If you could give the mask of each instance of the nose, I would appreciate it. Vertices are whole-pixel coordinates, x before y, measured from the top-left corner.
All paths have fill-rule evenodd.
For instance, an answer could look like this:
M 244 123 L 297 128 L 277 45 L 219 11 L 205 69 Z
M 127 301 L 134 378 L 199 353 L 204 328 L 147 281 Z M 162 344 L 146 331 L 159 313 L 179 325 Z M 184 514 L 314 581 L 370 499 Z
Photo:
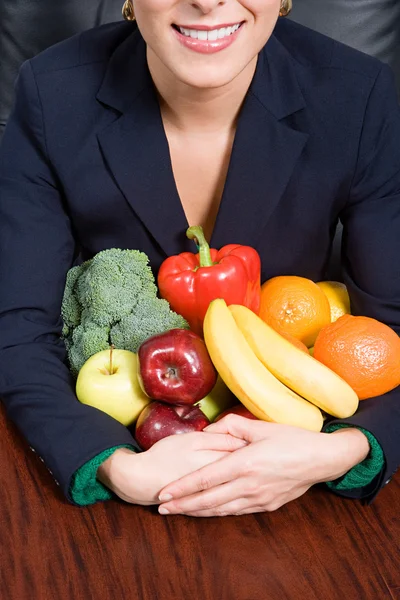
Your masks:
M 211 12 L 216 8 L 219 6 L 222 6 L 226 4 L 228 0 L 196 0 L 191 2 L 191 5 L 196 9 L 204 14 L 207 14 Z

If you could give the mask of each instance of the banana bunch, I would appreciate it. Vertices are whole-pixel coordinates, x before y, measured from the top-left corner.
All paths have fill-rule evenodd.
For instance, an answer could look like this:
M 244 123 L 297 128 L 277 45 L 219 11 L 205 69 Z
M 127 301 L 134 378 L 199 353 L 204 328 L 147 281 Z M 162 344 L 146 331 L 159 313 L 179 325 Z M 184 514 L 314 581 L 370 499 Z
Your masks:
M 248 410 L 261 420 L 296 426 L 315 431 L 322 431 L 323 417 L 321 410 L 336 417 L 347 418 L 356 412 L 359 401 L 357 395 L 349 385 L 330 369 L 292 344 L 264 322 L 248 308 L 237 305 L 227 306 L 224 300 L 218 299 L 211 302 L 204 321 L 204 339 L 211 358 L 218 372 L 225 383 Z

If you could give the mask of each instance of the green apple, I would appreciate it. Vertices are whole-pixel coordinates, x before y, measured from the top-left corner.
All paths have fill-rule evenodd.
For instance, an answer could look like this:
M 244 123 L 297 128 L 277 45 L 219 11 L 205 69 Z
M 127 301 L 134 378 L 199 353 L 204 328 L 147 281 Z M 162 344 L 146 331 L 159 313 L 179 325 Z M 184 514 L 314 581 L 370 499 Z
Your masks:
M 218 375 L 217 382 L 211 392 L 196 404 L 208 418 L 212 422 L 221 413 L 238 402 L 234 395 Z
M 112 349 L 99 352 L 88 359 L 79 372 L 76 387 L 76 394 L 79 401 L 84 404 L 92 406 L 106 413 L 126 426 L 131 425 L 138 417 L 143 408 L 151 401 L 142 390 L 139 384 L 137 373 L 138 365 L 137 354 L 126 350 Z

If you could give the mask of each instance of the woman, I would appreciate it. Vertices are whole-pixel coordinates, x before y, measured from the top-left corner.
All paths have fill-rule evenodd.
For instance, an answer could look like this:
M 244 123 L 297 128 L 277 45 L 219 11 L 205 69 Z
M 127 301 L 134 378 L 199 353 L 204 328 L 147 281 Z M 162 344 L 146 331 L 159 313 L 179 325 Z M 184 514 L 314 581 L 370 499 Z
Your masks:
M 21 67 L 16 105 L 1 147 L 0 262 L 0 391 L 9 415 L 55 475 L 69 501 L 82 505 L 111 497 L 111 491 L 128 502 L 143 504 L 161 503 L 160 512 L 208 516 L 273 510 L 304 493 L 317 482 L 327 482 L 338 494 L 371 500 L 399 465 L 400 390 L 364 402 L 353 418 L 328 422 L 322 434 L 278 425 L 228 417 L 204 432 L 169 437 L 141 454 L 127 429 L 103 413 L 77 402 L 60 335 L 60 306 L 67 272 L 79 251 L 86 260 L 105 247 L 138 248 L 148 254 L 155 273 L 166 256 L 189 249 L 184 234 L 188 224 L 201 224 L 213 247 L 233 242 L 256 246 L 262 260 L 262 281 L 282 273 L 322 280 L 338 217 L 344 224 L 344 274 L 351 298 L 353 313 L 370 315 L 400 330 L 400 275 L 396 260 L 400 253 L 400 117 L 390 70 L 381 63 L 284 19 L 290 7 L 287 0 L 133 0 L 126 0 L 124 12 L 130 22 L 105 26 L 75 37 L 43 53 Z

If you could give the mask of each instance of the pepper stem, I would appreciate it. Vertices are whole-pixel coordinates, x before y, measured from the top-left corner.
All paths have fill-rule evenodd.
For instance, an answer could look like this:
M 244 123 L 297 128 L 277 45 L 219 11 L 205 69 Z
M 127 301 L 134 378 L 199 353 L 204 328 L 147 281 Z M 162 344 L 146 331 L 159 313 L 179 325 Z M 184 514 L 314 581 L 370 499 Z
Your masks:
M 194 240 L 197 246 L 199 253 L 199 263 L 200 267 L 211 267 L 214 263 L 212 262 L 209 244 L 207 242 L 204 235 L 203 230 L 201 226 L 191 226 L 186 230 L 186 235 L 189 239 Z

